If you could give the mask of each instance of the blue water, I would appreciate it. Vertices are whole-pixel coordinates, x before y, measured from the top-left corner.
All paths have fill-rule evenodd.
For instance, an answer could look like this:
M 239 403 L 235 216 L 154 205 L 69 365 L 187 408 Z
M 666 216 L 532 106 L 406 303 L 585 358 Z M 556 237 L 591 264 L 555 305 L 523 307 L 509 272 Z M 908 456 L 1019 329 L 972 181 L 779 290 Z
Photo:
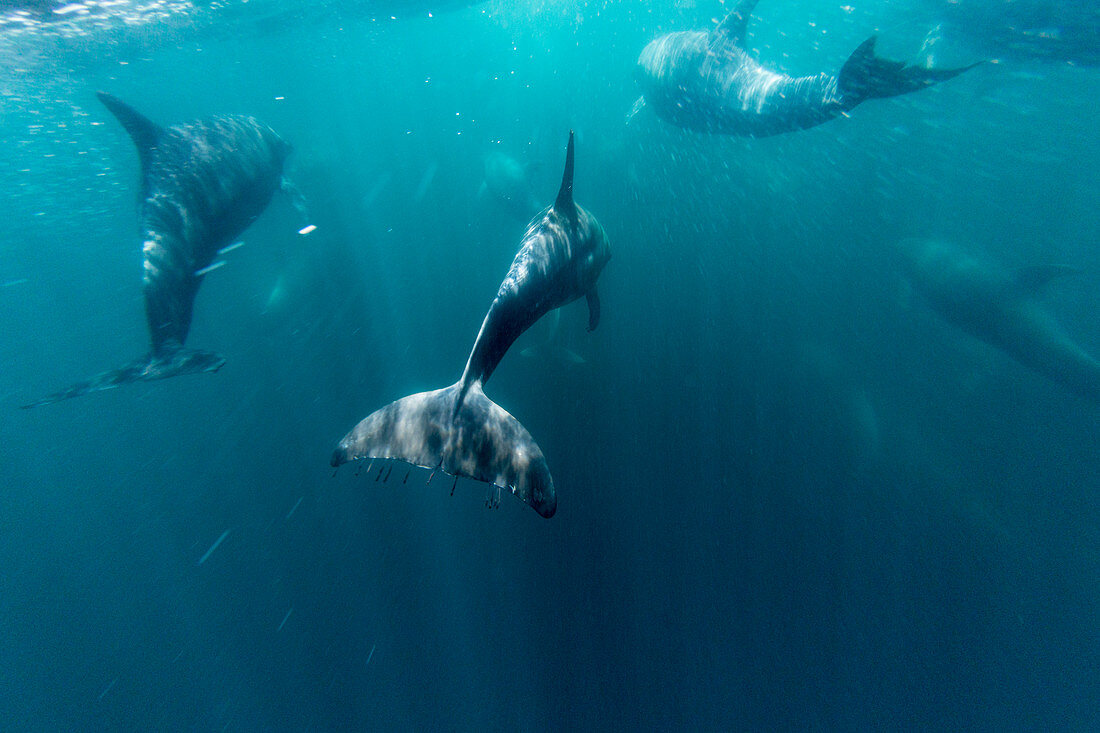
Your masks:
M 762 2 L 749 40 L 761 59 L 789 73 L 834 72 L 863 38 L 880 31 L 880 51 L 902 59 L 933 52 L 939 66 L 995 59 L 932 90 L 867 104 L 812 130 L 753 141 L 680 131 L 643 112 L 628 122 L 637 52 L 660 33 L 706 27 L 724 11 L 718 2 L 491 1 L 428 13 L 429 3 L 323 3 L 307 14 L 289 0 L 203 5 L 134 3 L 0 23 L 0 728 L 6 730 L 1091 729 L 1100 724 L 1100 408 L 944 321 L 903 279 L 891 246 L 904 236 L 946 239 L 1008 267 L 1055 262 L 1083 272 L 1050 285 L 1043 302 L 1082 348 L 1100 354 L 1097 290 L 1100 274 L 1100 71 L 1072 52 L 1034 55 L 972 28 L 919 49 L 939 20 L 936 2 Z M 558 515 L 547 521 L 510 496 L 491 512 L 477 483 L 379 480 L 327 465 L 334 444 L 363 416 L 400 396 L 453 383 L 523 231 L 523 222 L 480 190 L 486 155 L 503 151 L 525 166 L 537 199 L 554 200 L 569 129 L 577 130 L 576 197 L 606 228 L 614 254 L 600 281 L 603 322 L 589 335 L 584 301 L 564 308 L 557 331 L 540 322 L 509 351 L 486 391 L 528 428 L 547 456 L 558 491 Z M 257 115 L 296 147 L 287 171 L 308 201 L 312 235 L 288 199 L 278 195 L 199 291 L 189 345 L 226 354 L 221 372 L 134 385 L 24 412 L 18 405 L 141 355 L 147 349 L 136 216 L 138 161 L 131 142 L 94 96 L 107 90 L 165 125 L 225 111 Z M 519 353 L 549 340 L 583 357 L 583 363 Z

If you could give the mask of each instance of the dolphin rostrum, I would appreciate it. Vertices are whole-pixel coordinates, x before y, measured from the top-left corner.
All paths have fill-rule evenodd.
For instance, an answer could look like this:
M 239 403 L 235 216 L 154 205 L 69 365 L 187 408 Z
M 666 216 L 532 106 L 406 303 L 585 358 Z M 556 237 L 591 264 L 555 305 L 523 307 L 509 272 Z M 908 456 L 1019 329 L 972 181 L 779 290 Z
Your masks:
M 458 477 L 468 477 L 510 491 L 547 519 L 556 512 L 556 493 L 544 455 L 527 430 L 516 419 L 486 396 L 482 388 L 514 341 L 545 313 L 585 296 L 589 306 L 589 331 L 597 326 L 601 312 L 595 283 L 611 255 L 606 234 L 596 219 L 573 200 L 574 141 L 570 132 L 562 184 L 554 204 L 536 216 L 527 227 L 516 256 L 489 309 L 459 382 L 446 388 L 405 397 L 369 415 L 341 440 L 331 459 L 333 467 L 357 459 L 395 459 Z
M 934 240 L 907 239 L 898 244 L 906 274 L 914 286 L 943 318 L 974 336 L 1000 349 L 1025 366 L 1076 393 L 1100 403 L 1100 363 L 1073 341 L 1036 297 L 1045 284 L 1055 277 L 1077 273 L 1076 269 L 1062 265 L 1046 265 L 1027 267 L 1011 272 L 1002 271 L 950 244 Z
M 754 137 L 763 137 L 816 126 L 844 113 L 868 99 L 895 96 L 912 92 L 951 78 L 970 68 L 929 69 L 880 58 L 874 54 L 875 36 L 868 38 L 852 53 L 837 76 L 825 74 L 794 78 L 774 71 L 758 63 L 744 48 L 748 19 L 758 0 L 740 0 L 732 11 L 711 31 L 671 32 L 650 42 L 640 54 L 637 73 L 644 97 L 634 106 L 637 111 L 643 102 L 653 107 L 659 117 L 680 127 L 704 132 Z
M 34 407 L 137 381 L 147 381 L 192 373 L 217 371 L 226 361 L 220 354 L 183 347 L 191 324 L 193 303 L 202 279 L 219 251 L 229 246 L 263 211 L 282 182 L 283 163 L 292 148 L 268 126 L 250 116 L 222 115 L 165 127 L 158 126 L 115 97 L 101 92 L 97 96 L 128 132 L 136 145 L 141 166 L 140 225 L 143 238 L 143 290 L 151 347 L 150 353 L 119 369 L 109 371 L 24 406 Z

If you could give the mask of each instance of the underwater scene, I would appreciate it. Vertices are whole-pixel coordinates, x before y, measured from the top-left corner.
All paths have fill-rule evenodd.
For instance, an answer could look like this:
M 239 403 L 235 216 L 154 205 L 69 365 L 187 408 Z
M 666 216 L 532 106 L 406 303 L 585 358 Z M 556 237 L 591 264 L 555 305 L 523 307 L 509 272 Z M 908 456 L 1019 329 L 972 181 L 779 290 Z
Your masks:
M 3 731 L 92 730 L 1092 730 L 1100 726 L 1100 9 L 1092 0 L 485 0 L 2 0 L 0 11 L 0 726 Z

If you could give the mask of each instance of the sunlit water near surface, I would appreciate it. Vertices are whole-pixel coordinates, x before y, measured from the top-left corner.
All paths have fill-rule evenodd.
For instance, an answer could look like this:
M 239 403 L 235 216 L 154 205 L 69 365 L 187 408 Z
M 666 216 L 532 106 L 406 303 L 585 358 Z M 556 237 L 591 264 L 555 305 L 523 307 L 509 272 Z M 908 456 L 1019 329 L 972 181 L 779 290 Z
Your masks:
M 947 321 L 907 279 L 894 244 L 906 238 L 943 240 L 1003 269 L 1058 263 L 1080 271 L 1047 284 L 1039 299 L 1076 344 L 1100 355 L 1100 160 L 1095 10 L 1089 2 L 1017 3 L 1028 22 L 993 23 L 989 2 L 760 3 L 747 42 L 760 61 L 789 74 L 835 73 L 859 42 L 877 32 L 882 55 L 949 66 L 989 62 L 928 91 L 867 103 L 815 129 L 758 140 L 680 131 L 634 105 L 637 54 L 659 34 L 710 27 L 726 10 L 710 0 L 647 2 L 130 2 L 80 3 L 4 3 L 0 12 L 0 644 L 0 727 L 5 730 L 660 729 L 1094 729 L 1100 721 L 1100 408 Z M 510 497 L 488 511 L 485 486 L 412 474 L 406 482 L 327 465 L 336 442 L 365 415 L 400 396 L 453 384 L 523 232 L 525 212 L 485 183 L 486 161 L 509 155 L 539 206 L 554 201 L 569 129 L 576 130 L 576 198 L 606 228 L 614 256 L 601 277 L 602 323 L 589 334 L 584 300 L 537 324 L 509 351 L 485 391 L 526 426 L 546 454 L 559 497 L 550 521 Z M 164 125 L 227 112 L 256 115 L 295 146 L 286 170 L 308 204 L 308 219 L 280 194 L 202 283 L 188 345 L 225 354 L 220 372 L 137 384 L 27 411 L 17 406 L 146 352 L 137 209 L 139 166 L 132 142 L 94 95 L 108 91 Z

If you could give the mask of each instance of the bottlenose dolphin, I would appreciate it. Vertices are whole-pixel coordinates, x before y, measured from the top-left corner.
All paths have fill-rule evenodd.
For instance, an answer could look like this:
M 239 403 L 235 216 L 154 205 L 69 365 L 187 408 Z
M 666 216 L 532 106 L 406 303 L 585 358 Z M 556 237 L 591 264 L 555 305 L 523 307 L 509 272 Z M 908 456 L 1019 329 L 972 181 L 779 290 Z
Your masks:
M 1031 266 L 1010 273 L 1000 270 L 950 244 L 934 240 L 907 239 L 898 244 L 908 278 L 937 312 L 951 323 L 1008 354 L 1022 364 L 1077 393 L 1100 403 L 1100 363 L 1071 339 L 1036 297 L 1045 284 L 1055 277 L 1078 272 L 1073 268 L 1062 265 Z
M 611 255 L 606 233 L 594 217 L 573 201 L 574 141 L 571 131 L 561 187 L 554 204 L 536 216 L 527 227 L 518 252 L 487 313 L 459 382 L 446 388 L 405 397 L 369 415 L 341 440 L 330 461 L 334 467 L 356 459 L 395 459 L 458 477 L 467 477 L 493 485 L 497 494 L 506 488 L 547 519 L 556 512 L 556 495 L 545 457 L 527 430 L 511 415 L 488 398 L 482 388 L 512 343 L 545 313 L 584 296 L 588 298 L 590 331 L 596 328 L 601 312 L 595 283 Z
M 946 34 L 990 55 L 1025 60 L 1064 62 L 1074 65 L 1100 66 L 1100 3 L 1077 0 L 1014 0 L 1008 3 L 1001 0 L 924 0 L 923 5 L 927 6 L 944 22 Z
M 853 52 L 836 77 L 826 74 L 795 78 L 770 70 L 753 59 L 743 47 L 748 19 L 758 0 L 743 0 L 711 31 L 672 32 L 650 42 L 639 55 L 637 75 L 644 95 L 635 106 L 635 111 L 644 103 L 652 106 L 660 118 L 681 127 L 704 132 L 755 137 L 763 137 L 816 126 L 844 113 L 868 99 L 894 96 L 916 91 L 951 78 L 972 67 L 930 70 L 874 56 L 875 36 L 870 37 Z
M 500 151 L 493 151 L 486 156 L 484 163 L 484 179 L 479 192 L 479 197 L 487 192 L 504 208 L 523 221 L 527 221 L 542 208 L 534 196 L 528 176 L 527 168 L 509 155 Z
M 109 371 L 24 406 L 34 407 L 132 382 L 160 379 L 184 374 L 217 371 L 226 361 L 220 354 L 185 348 L 195 296 L 204 276 L 220 249 L 226 248 L 261 214 L 282 182 L 283 163 L 292 148 L 267 125 L 249 116 L 222 115 L 162 128 L 110 94 L 96 94 L 133 138 L 141 164 L 140 223 L 143 239 L 143 290 L 151 347 L 150 353 L 117 370 Z

